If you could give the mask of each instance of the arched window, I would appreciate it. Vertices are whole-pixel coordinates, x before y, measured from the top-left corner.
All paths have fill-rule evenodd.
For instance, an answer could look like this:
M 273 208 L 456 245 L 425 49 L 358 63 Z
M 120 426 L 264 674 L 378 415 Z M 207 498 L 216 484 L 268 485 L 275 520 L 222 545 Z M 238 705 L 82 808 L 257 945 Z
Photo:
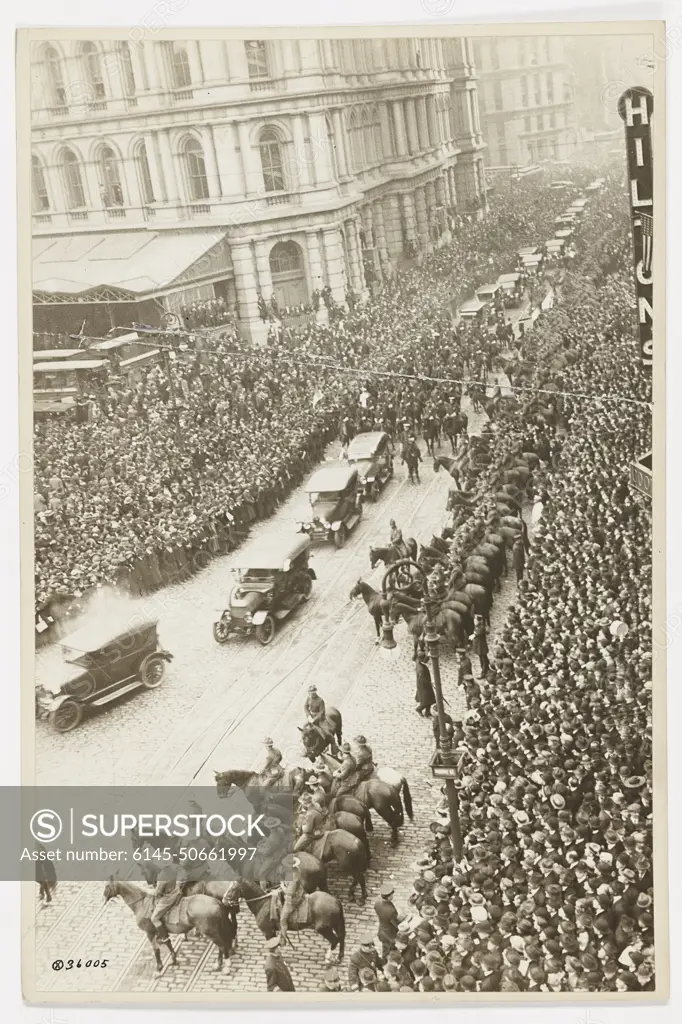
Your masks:
M 129 44 L 124 40 L 116 45 L 117 70 L 120 75 L 123 88 L 124 95 L 129 98 L 135 96 L 136 92 L 136 86 L 131 55 Z
M 293 273 L 304 269 L 302 252 L 300 246 L 296 243 L 292 241 L 281 242 L 276 244 L 271 251 L 269 259 L 271 272 L 276 275 L 278 274 Z
M 269 69 L 267 47 L 266 41 L 262 40 L 247 40 L 244 44 L 246 53 L 248 73 L 249 79 L 257 79 L 269 77 Z
M 189 190 L 189 195 L 192 200 L 204 200 L 209 198 L 209 193 L 205 162 L 202 147 L 196 139 L 188 139 L 184 146 L 184 154 Z
M 40 213 L 50 209 L 50 204 L 42 165 L 39 158 L 34 154 L 32 157 L 32 204 L 34 213 Z
M 59 55 L 54 47 L 48 47 L 44 52 L 44 60 L 47 73 L 49 91 L 51 99 L 51 105 L 56 106 L 66 106 L 67 102 L 62 72 L 61 61 Z
M 101 196 L 104 207 L 111 207 L 122 206 L 124 202 L 123 190 L 121 180 L 119 164 L 116 155 L 110 146 L 105 146 L 100 150 L 98 162 Z
M 185 47 L 176 43 L 172 43 L 170 56 L 171 60 L 171 70 L 173 87 L 179 89 L 183 89 L 191 86 L 192 82 L 188 54 Z
M 286 186 L 282 153 L 282 145 L 278 134 L 274 128 L 266 127 L 261 132 L 259 138 L 259 146 L 264 182 L 264 187 L 266 192 L 284 191 Z
M 67 202 L 67 206 L 70 210 L 83 208 L 86 204 L 85 195 L 79 162 L 77 156 L 70 150 L 65 150 L 62 156 L 62 166 Z
M 100 54 L 96 45 L 92 42 L 87 41 L 82 44 L 81 49 L 81 57 L 86 81 L 92 90 L 94 100 L 102 100 L 105 96 L 105 91 L 101 65 Z
M 136 148 L 135 153 L 135 159 L 137 170 L 141 197 L 144 204 L 147 205 L 155 202 L 155 198 L 145 142 L 140 142 Z

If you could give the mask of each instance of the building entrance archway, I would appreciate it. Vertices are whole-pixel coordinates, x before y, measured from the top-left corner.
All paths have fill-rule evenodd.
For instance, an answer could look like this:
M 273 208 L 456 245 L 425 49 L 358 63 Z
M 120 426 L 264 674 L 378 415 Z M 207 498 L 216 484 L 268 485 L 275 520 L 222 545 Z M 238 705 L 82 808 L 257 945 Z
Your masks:
M 270 252 L 269 261 L 274 293 L 280 309 L 307 304 L 309 299 L 304 258 L 301 247 L 294 241 L 290 240 L 277 243 Z

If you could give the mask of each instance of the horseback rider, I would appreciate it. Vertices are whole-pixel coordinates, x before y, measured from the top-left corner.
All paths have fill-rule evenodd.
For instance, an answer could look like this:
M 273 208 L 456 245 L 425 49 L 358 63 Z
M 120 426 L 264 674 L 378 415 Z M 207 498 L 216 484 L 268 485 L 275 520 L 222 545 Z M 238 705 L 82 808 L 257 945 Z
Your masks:
M 280 919 L 280 935 L 283 943 L 287 939 L 288 925 L 289 920 L 303 901 L 306 894 L 301 875 L 299 858 L 293 856 L 292 867 L 292 879 L 282 883 L 281 889 L 284 899 Z
M 308 691 L 308 696 L 305 702 L 304 708 L 308 721 L 316 730 L 321 740 L 326 741 L 327 738 L 321 724 L 325 721 L 326 716 L 325 701 L 318 695 L 316 685 L 310 685 Z
M 280 750 L 275 747 L 272 739 L 268 737 L 263 741 L 267 751 L 265 764 L 260 774 L 260 784 L 265 787 L 272 786 L 284 776 L 284 771 L 281 766 L 282 758 L 282 754 Z
M 276 866 L 279 870 L 281 856 L 287 848 L 289 837 L 287 830 L 280 819 L 273 816 L 267 816 L 262 823 L 268 831 L 267 837 L 259 842 L 257 848 L 257 853 L 259 868 L 263 875 L 259 880 L 262 889 L 266 889 L 273 878 L 264 877 Z
M 154 893 L 154 906 L 150 918 L 150 922 L 158 935 L 166 937 L 164 917 L 180 900 L 183 896 L 187 877 L 186 871 L 179 861 L 179 854 L 174 852 L 170 863 L 165 865 L 161 870 L 158 877 Z
M 318 786 L 328 795 L 331 789 L 332 779 L 332 771 L 327 764 L 323 757 L 320 755 L 314 763 L 313 769 L 318 778 Z
M 396 550 L 401 558 L 409 558 L 409 552 L 402 535 L 402 531 L 397 527 L 395 520 L 391 519 L 390 522 L 390 543 Z
M 316 796 L 313 796 L 305 812 L 301 832 L 294 846 L 294 853 L 309 850 L 313 842 L 323 836 L 322 824 L 326 815 L 324 807 L 320 805 Z
M 354 741 L 355 746 L 353 753 L 356 762 L 358 782 L 365 781 L 371 778 L 374 773 L 376 767 L 373 761 L 373 753 L 364 735 L 358 735 Z
M 326 803 L 328 794 L 317 774 L 312 774 L 307 781 L 308 790 L 307 791 L 313 799 L 322 805 Z
M 334 796 L 337 797 L 352 791 L 356 783 L 357 773 L 357 767 L 355 759 L 352 755 L 350 744 L 346 742 L 342 746 L 342 758 L 341 767 L 333 773 L 336 780 L 336 784 Z

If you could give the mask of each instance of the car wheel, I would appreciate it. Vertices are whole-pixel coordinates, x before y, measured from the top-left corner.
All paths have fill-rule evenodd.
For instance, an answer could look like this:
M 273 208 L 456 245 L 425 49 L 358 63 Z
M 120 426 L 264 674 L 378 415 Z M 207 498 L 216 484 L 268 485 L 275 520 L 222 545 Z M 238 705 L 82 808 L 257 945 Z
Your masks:
M 311 577 L 307 576 L 306 577 L 303 582 L 302 591 L 303 600 L 308 601 L 312 593 L 312 586 L 313 582 Z
M 57 732 L 64 733 L 70 731 L 78 726 L 82 720 L 83 712 L 83 706 L 75 700 L 67 699 L 59 707 L 50 713 L 49 718 L 50 723 Z
M 213 624 L 213 636 L 215 641 L 219 644 L 223 644 L 228 640 L 230 632 L 230 624 L 223 618 Z
M 148 689 L 154 689 L 159 686 L 163 678 L 165 670 L 165 664 L 164 659 L 157 655 L 151 655 L 144 659 L 140 668 L 140 677 L 144 686 Z
M 339 549 L 343 548 L 347 537 L 347 533 L 345 525 L 341 524 L 338 529 L 334 534 L 334 539 L 335 547 Z
M 263 622 L 257 626 L 256 631 L 257 638 L 261 645 L 266 646 L 273 640 L 276 630 L 276 626 L 274 618 L 268 614 Z

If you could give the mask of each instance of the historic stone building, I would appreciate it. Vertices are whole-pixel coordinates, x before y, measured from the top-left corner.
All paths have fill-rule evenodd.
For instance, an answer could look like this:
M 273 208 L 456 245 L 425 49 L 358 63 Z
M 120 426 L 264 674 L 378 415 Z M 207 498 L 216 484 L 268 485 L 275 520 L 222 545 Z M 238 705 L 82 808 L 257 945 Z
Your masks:
M 313 290 L 329 286 L 336 301 L 377 287 L 407 257 L 415 257 L 449 238 L 457 214 L 482 215 L 486 202 L 473 47 L 469 39 L 410 39 L 334 40 L 59 41 L 36 46 L 32 59 L 34 301 L 35 327 L 79 322 L 88 311 L 105 311 L 111 323 L 126 323 L 161 306 L 169 310 L 196 299 L 220 296 L 236 307 L 243 328 L 259 337 L 258 296 L 277 296 L 280 308 L 308 302 Z
M 575 118 L 573 72 L 566 53 L 567 39 L 561 35 L 481 38 L 475 42 L 476 65 L 480 75 L 479 95 L 485 140 L 488 146 L 487 163 L 494 167 L 523 166 L 545 160 L 568 161 L 576 155 L 579 137 Z

